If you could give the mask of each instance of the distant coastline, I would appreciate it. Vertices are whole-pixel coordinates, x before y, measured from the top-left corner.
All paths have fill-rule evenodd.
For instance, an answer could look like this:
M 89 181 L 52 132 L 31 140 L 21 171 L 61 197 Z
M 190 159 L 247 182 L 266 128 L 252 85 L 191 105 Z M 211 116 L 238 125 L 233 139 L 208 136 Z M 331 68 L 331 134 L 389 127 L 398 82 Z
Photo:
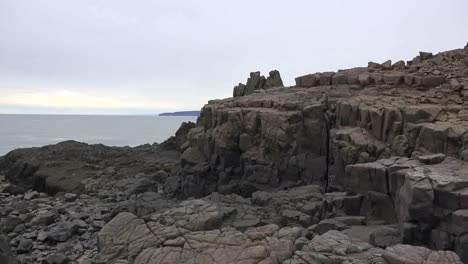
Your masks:
M 160 116 L 199 116 L 200 112 L 201 111 L 181 111 L 177 112 L 172 112 L 162 113 L 158 115 Z

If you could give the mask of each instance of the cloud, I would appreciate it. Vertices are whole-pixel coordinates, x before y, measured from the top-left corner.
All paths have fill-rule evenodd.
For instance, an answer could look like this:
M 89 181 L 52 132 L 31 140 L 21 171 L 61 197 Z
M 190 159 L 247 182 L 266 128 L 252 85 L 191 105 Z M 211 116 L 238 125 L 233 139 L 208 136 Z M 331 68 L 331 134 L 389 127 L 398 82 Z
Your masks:
M 81 108 L 104 109 L 176 109 L 182 106 L 177 102 L 152 100 L 143 98 L 121 98 L 110 95 L 101 95 L 81 93 L 76 91 L 58 90 L 60 91 L 36 92 L 22 92 L 5 95 L 0 98 L 0 104 L 10 105 L 42 107 L 59 108 Z
M 273 69 L 279 69 L 286 85 L 294 85 L 294 77 L 319 71 L 326 71 L 366 65 L 368 61 L 411 59 L 421 50 L 435 52 L 462 47 L 466 44 L 468 32 L 467 0 L 402 0 L 386 1 L 364 0 L 353 1 L 345 0 L 316 1 L 304 0 L 282 1 L 278 0 L 238 1 L 220 0 L 142 0 L 138 1 L 118 0 L 86 0 L 74 1 L 52 0 L 0 0 L 0 96 L 5 107 L 7 101 L 19 105 L 32 104 L 46 107 L 95 106 L 111 110 L 120 105 L 135 107 L 181 107 L 189 110 L 199 108 L 210 99 L 230 96 L 234 85 L 245 81 L 250 71 L 260 71 L 264 74 Z M 5 87 L 17 89 L 5 94 Z

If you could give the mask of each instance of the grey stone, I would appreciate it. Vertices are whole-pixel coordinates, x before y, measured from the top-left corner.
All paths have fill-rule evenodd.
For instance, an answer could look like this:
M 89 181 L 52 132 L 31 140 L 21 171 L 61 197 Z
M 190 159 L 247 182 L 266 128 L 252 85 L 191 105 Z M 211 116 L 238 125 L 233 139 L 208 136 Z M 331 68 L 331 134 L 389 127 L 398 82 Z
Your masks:
M 54 226 L 48 231 L 47 235 L 48 239 L 52 240 L 53 241 L 64 242 L 66 241 L 73 236 L 78 228 L 78 227 L 75 223 L 69 222 L 60 222 Z
M 400 60 L 396 62 L 392 65 L 392 68 L 395 70 L 403 70 L 405 67 L 405 61 L 401 60 Z
M 14 230 L 16 226 L 20 225 L 22 222 L 22 220 L 17 216 L 12 215 L 10 214 L 1 221 L 1 229 L 4 233 L 8 233 Z
M 66 264 L 70 263 L 70 259 L 65 255 L 62 253 L 58 253 L 50 255 L 45 259 L 44 263 L 49 264 Z
M 383 227 L 378 229 L 371 233 L 370 238 L 370 243 L 374 246 L 382 248 L 385 248 L 389 246 L 401 243 L 400 233 L 397 229 L 389 227 Z
M 72 202 L 76 200 L 77 199 L 77 195 L 72 193 L 68 193 L 64 195 L 64 198 L 66 202 Z
M 19 245 L 18 246 L 16 250 L 16 252 L 20 254 L 23 253 L 27 253 L 32 249 L 33 245 L 33 240 L 31 239 L 20 239 Z
M 389 60 L 385 61 L 385 62 L 381 64 L 381 69 L 384 70 L 391 70 L 392 68 L 392 61 L 390 60 Z
M 429 59 L 433 57 L 433 54 L 429 52 L 424 52 L 420 51 L 420 53 L 419 51 L 420 57 L 423 61 Z
M 25 193 L 24 198 L 26 200 L 31 200 L 39 197 L 39 193 L 36 191 L 30 191 L 32 192 Z
M 370 61 L 372 62 L 368 62 L 368 68 L 374 69 L 378 69 L 382 66 L 378 63 L 377 63 Z
M 447 156 L 442 153 L 440 153 L 431 155 L 418 156 L 418 160 L 421 162 L 425 164 L 434 164 L 441 163 L 446 157 Z
M 35 226 L 47 226 L 55 222 L 57 215 L 53 212 L 43 212 L 45 213 L 41 213 L 35 217 L 31 219 L 30 224 L 30 225 Z

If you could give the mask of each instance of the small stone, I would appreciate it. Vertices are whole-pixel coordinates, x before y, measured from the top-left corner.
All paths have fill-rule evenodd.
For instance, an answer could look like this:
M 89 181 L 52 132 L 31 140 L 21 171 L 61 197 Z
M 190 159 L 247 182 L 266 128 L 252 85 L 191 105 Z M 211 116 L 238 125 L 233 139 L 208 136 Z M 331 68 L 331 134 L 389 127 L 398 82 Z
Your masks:
M 421 162 L 425 164 L 435 164 L 440 163 L 445 159 L 446 155 L 442 153 L 438 153 L 438 154 L 429 155 L 419 156 L 418 159 Z
M 35 217 L 31 219 L 30 224 L 32 226 L 46 226 L 52 224 L 55 220 L 57 215 L 52 212 L 44 212 L 46 213 L 42 213 Z
M 4 233 L 8 233 L 12 231 L 16 228 L 16 226 L 22 223 L 21 219 L 17 216 L 11 214 L 4 218 L 4 219 L 1 223 L 0 229 L 4 231 Z
M 78 228 L 79 227 L 74 224 L 69 222 L 63 222 L 65 223 L 60 223 L 53 227 L 48 233 L 48 238 L 54 241 L 64 242 L 68 240 L 69 238 L 73 236 Z
M 92 197 L 86 194 L 80 194 L 80 199 L 89 199 Z
M 48 237 L 48 233 L 44 231 L 40 231 L 37 236 L 37 240 L 42 242 L 46 240 Z
M 24 224 L 21 224 L 17 225 L 13 231 L 13 232 L 17 233 L 21 233 L 25 231 L 26 230 L 26 226 Z
M 25 194 L 23 198 L 26 200 L 30 200 L 35 199 L 39 197 L 39 193 L 36 191 L 31 191 L 33 192 L 29 192 Z
M 105 226 L 107 224 L 103 221 L 94 221 L 93 224 L 93 226 L 97 228 L 101 228 Z
M 463 87 L 463 85 L 456 79 L 451 79 L 450 82 L 450 88 L 451 86 L 452 90 L 457 91 L 461 90 Z
M 66 202 L 72 202 L 76 200 L 77 199 L 77 195 L 72 193 L 68 193 L 64 195 L 64 198 Z
M 46 264 L 66 264 L 70 263 L 70 259 L 65 255 L 61 253 L 58 253 L 48 256 L 46 260 L 45 261 Z
M 33 245 L 33 240 L 31 239 L 21 239 L 18 246 L 16 251 L 20 254 L 23 253 L 27 253 L 32 249 Z
M 25 213 L 27 214 L 22 214 L 18 216 L 22 221 L 23 223 L 27 223 L 35 216 L 31 213 Z
M 80 228 L 86 228 L 87 226 L 86 222 L 80 219 L 76 219 L 72 221 L 72 223 Z

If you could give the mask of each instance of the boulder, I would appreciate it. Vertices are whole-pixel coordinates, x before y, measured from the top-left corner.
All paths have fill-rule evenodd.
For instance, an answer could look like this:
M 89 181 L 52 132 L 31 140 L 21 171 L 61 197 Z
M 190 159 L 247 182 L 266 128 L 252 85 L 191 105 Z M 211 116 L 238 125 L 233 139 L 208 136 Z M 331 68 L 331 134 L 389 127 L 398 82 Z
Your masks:
M 62 253 L 58 253 L 50 255 L 45 259 L 44 263 L 47 264 L 66 264 L 70 263 L 70 259 L 65 255 Z
M 429 59 L 433 57 L 433 54 L 429 52 L 424 52 L 420 51 L 419 54 L 420 54 L 419 56 L 423 61 Z
M 50 212 L 43 212 L 36 216 L 32 218 L 29 224 L 33 226 L 47 226 L 53 223 L 54 223 L 58 216 L 57 215 L 57 214 L 52 211 Z
M 389 227 L 383 227 L 378 229 L 371 233 L 370 238 L 370 243 L 374 246 L 382 248 L 384 248 L 397 244 L 401 243 L 400 233 L 397 229 Z
M 23 238 L 22 240 L 21 238 L 18 246 L 16 250 L 16 251 L 18 254 L 27 253 L 32 249 L 33 245 L 33 240 L 31 239 L 25 239 Z
M 4 218 L 1 222 L 1 226 L 0 227 L 1 229 L 4 233 L 8 233 L 14 230 L 16 226 L 22 224 L 22 220 L 17 216 L 13 215 L 8 215 L 8 216 Z
M 391 70 L 392 68 L 392 61 L 390 60 L 389 60 L 385 61 L 385 62 L 381 64 L 381 69 L 384 70 Z
M 371 61 L 369 62 L 368 63 L 368 68 L 373 69 L 380 69 L 381 65 L 378 63 L 376 63 Z
M 427 75 L 429 76 L 422 77 L 422 81 L 421 82 L 422 86 L 429 88 L 435 87 L 445 82 L 445 78 L 443 76 L 431 75 Z
M 313 87 L 318 85 L 319 83 L 319 79 L 318 79 L 316 74 L 309 74 L 307 75 L 295 78 L 296 86 L 299 87 Z
M 74 235 L 78 228 L 77 223 L 75 222 L 61 222 L 51 227 L 49 231 L 47 233 L 47 238 L 52 241 L 59 242 L 64 242 L 66 241 Z
M 269 72 L 269 76 L 266 81 L 266 88 L 276 87 L 280 87 L 284 86 L 279 71 L 275 70 Z
M 442 153 L 440 153 L 431 155 L 418 156 L 418 160 L 423 163 L 426 164 L 434 164 L 441 163 L 446 157 L 446 155 Z
M 403 70 L 405 67 L 405 61 L 401 60 L 400 60 L 396 62 L 392 65 L 392 69 L 395 70 Z

